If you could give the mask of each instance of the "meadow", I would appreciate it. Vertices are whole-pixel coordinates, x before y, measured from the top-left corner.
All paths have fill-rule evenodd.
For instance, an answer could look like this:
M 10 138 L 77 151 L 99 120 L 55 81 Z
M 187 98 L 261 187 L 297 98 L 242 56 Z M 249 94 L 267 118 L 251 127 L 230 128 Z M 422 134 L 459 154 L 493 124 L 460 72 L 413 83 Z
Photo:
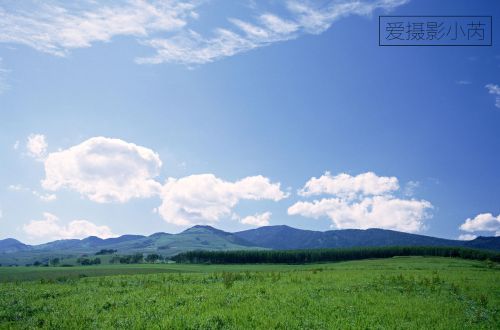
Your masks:
M 500 271 L 497 265 L 481 261 L 434 257 L 396 257 L 388 259 L 374 259 L 333 263 L 298 265 L 205 265 L 173 264 L 151 265 L 110 265 L 66 268 L 56 267 L 40 268 L 16 267 L 0 268 L 0 328 L 19 329 L 40 328 L 201 329 L 459 329 L 500 329 Z

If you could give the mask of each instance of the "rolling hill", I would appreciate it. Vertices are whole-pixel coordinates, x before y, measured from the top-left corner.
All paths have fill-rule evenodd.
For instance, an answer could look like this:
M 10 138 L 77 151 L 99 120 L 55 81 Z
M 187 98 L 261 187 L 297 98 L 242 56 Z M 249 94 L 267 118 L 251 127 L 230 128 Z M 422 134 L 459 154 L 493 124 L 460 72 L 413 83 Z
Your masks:
M 252 243 L 257 246 L 273 249 L 295 249 L 328 248 L 369 247 L 392 246 L 452 246 L 500 250 L 500 237 L 479 237 L 473 240 L 469 241 L 452 240 L 382 229 L 370 229 L 362 230 L 358 229 L 332 230 L 323 232 L 297 229 L 284 225 L 280 226 L 267 226 L 235 233 L 235 235 Z
M 13 253 L 17 252 L 30 250 L 31 246 L 24 244 L 19 241 L 15 239 L 10 238 L 6 238 L 8 239 L 0 240 L 0 253 Z
M 121 255 L 137 253 L 158 253 L 168 257 L 190 250 L 233 250 L 256 249 L 298 249 L 397 246 L 454 246 L 495 250 L 500 250 L 500 237 L 479 237 L 470 241 L 451 240 L 381 229 L 373 229 L 359 230 L 355 229 L 343 230 L 332 230 L 324 232 L 298 229 L 283 225 L 279 226 L 269 226 L 233 233 L 227 232 L 208 226 L 197 225 L 177 234 L 157 233 L 148 236 L 136 235 L 125 235 L 118 237 L 106 239 L 91 236 L 81 240 L 75 239 L 59 240 L 38 245 L 28 245 L 11 238 L 0 240 L 0 264 L 6 265 L 15 264 L 22 265 L 39 260 L 47 260 L 54 257 L 69 258 L 76 258 L 83 255 L 93 255 L 102 249 L 114 249 Z

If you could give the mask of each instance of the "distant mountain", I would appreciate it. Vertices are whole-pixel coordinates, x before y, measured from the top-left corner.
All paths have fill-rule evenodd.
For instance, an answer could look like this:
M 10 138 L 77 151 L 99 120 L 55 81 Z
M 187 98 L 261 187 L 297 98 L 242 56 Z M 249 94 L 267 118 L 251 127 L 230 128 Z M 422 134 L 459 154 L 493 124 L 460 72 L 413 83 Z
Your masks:
M 466 241 L 464 246 L 471 248 L 487 249 L 496 250 L 500 250 L 500 237 L 484 237 L 480 236 L 475 239 L 470 241 Z
M 288 226 L 283 225 L 281 226 L 267 226 L 235 233 L 235 235 L 252 243 L 257 246 L 273 249 L 295 249 L 328 248 L 367 247 L 392 246 L 455 246 L 496 250 L 500 250 L 500 237 L 479 237 L 470 241 L 451 240 L 421 235 L 412 234 L 390 230 L 378 229 L 370 229 L 362 230 L 354 229 L 325 231 L 325 232 L 296 229 Z
M 245 239 L 238 236 L 234 233 L 227 232 L 208 226 L 197 225 L 190 228 L 179 234 L 184 236 L 191 235 L 199 236 L 200 235 L 209 235 L 205 238 L 211 238 L 210 236 L 215 236 L 228 241 L 233 244 L 250 247 L 255 245 Z
M 318 247 L 318 248 L 327 247 L 334 247 L 339 246 L 333 242 L 325 242 L 323 236 L 324 232 L 297 229 L 284 225 L 277 226 L 268 226 L 234 233 L 236 236 L 254 244 L 255 246 L 266 247 L 272 249 L 298 249 Z
M 71 252 L 92 253 L 104 249 L 115 249 L 122 253 L 149 252 L 162 252 L 165 254 L 171 254 L 188 249 L 229 249 L 242 248 L 254 245 L 234 235 L 234 234 L 222 231 L 209 226 L 194 226 L 178 234 L 156 233 L 149 236 L 135 235 L 125 235 L 113 238 L 103 239 L 93 236 L 80 240 L 75 239 L 67 240 L 60 240 L 40 245 L 30 247 L 31 251 L 44 252 L 48 252 L 58 250 L 65 250 Z
M 41 261 L 56 257 L 67 259 L 75 258 L 84 255 L 92 255 L 103 249 L 114 249 L 120 255 L 139 253 L 158 253 L 166 256 L 170 256 L 190 250 L 230 250 L 257 249 L 253 244 L 233 234 L 208 226 L 194 226 L 178 234 L 156 233 L 149 236 L 135 235 L 125 235 L 115 238 L 103 239 L 93 236 L 82 239 L 73 239 L 59 240 L 43 244 L 30 246 L 12 239 L 0 240 L 0 264 L 24 264 L 31 263 L 37 260 Z
M 30 249 L 30 246 L 22 243 L 19 241 L 15 239 L 10 238 L 6 238 L 8 239 L 0 240 L 0 252 L 7 253 L 13 253 L 22 251 L 26 251 Z
M 149 253 L 157 253 L 168 256 L 191 250 L 232 250 L 255 249 L 298 249 L 394 246 L 456 246 L 496 250 L 500 250 L 500 237 L 479 237 L 470 241 L 451 240 L 388 230 L 376 229 L 358 230 L 354 229 L 344 230 L 332 230 L 324 232 L 298 229 L 287 226 L 270 226 L 233 233 L 227 232 L 208 226 L 197 225 L 178 234 L 156 233 L 149 236 L 135 235 L 124 235 L 119 237 L 104 239 L 93 236 L 81 240 L 75 239 L 59 240 L 43 244 L 30 246 L 13 239 L 0 240 L 0 264 L 20 264 L 31 263 L 36 260 L 46 260 L 53 257 L 74 258 L 84 255 L 92 255 L 104 248 L 116 250 L 118 254 Z

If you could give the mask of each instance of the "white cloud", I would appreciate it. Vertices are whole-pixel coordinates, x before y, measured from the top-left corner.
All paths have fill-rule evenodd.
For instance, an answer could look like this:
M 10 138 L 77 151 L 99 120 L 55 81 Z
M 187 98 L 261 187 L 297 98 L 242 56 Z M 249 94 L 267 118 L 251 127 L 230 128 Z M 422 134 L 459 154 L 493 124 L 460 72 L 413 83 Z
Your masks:
M 78 192 L 93 201 L 101 203 L 112 202 L 125 202 L 133 198 L 145 198 L 158 194 L 161 187 L 153 178 L 157 176 L 162 165 L 159 155 L 152 150 L 135 144 L 126 142 L 122 140 L 102 137 L 94 137 L 66 150 L 50 153 L 45 160 L 45 178 L 42 182 L 42 186 L 47 190 L 56 191 L 62 188 L 67 188 Z
M 490 213 L 484 213 L 477 215 L 474 219 L 469 218 L 460 226 L 460 230 L 471 233 L 476 232 L 488 232 L 495 233 L 495 236 L 500 236 L 500 215 L 495 217 Z
M 18 150 L 20 145 L 20 141 L 19 140 L 15 140 L 17 141 L 13 144 L 13 149 L 16 150 Z
M 295 22 L 289 21 L 283 19 L 277 16 L 270 13 L 266 13 L 260 16 L 260 21 L 263 25 L 266 28 L 274 33 L 281 35 L 288 35 L 297 31 L 299 27 Z
M 70 49 L 89 47 L 96 42 L 107 42 L 116 36 L 124 36 L 145 37 L 154 32 L 166 32 L 178 30 L 186 24 L 186 18 L 195 7 L 188 2 L 174 1 L 155 1 L 131 0 L 121 3 L 116 3 L 112 5 L 104 5 L 96 1 L 89 1 L 85 3 L 57 2 L 53 1 L 37 2 L 16 6 L 12 3 L 9 9 L 0 7 L 0 42 L 23 44 L 43 52 L 59 56 L 65 56 Z
M 325 194 L 334 196 L 312 201 L 300 201 L 288 208 L 288 215 L 300 215 L 312 218 L 328 217 L 332 222 L 332 227 L 339 229 L 358 228 L 362 229 L 373 228 L 379 228 L 390 229 L 408 232 L 418 232 L 425 229 L 425 222 L 430 216 L 428 210 L 432 208 L 432 204 L 426 200 L 406 199 L 397 198 L 393 194 L 400 188 L 396 177 L 382 177 L 370 172 L 364 173 L 353 177 L 344 173 L 334 176 L 327 172 L 319 178 L 311 178 L 299 192 L 299 195 L 306 196 Z
M 269 225 L 269 221 L 271 217 L 271 212 L 264 212 L 264 213 L 247 216 L 241 219 L 240 221 L 241 223 L 256 226 L 265 226 Z
M 500 86 L 495 84 L 488 84 L 484 87 L 487 88 L 489 93 L 495 95 L 495 106 L 499 108 L 500 108 Z
M 15 185 L 12 184 L 8 186 L 8 189 L 12 191 L 24 191 L 24 190 L 28 191 L 30 190 L 26 188 L 19 184 L 15 184 Z
M 212 33 L 204 35 L 195 31 L 190 23 L 198 20 L 200 14 L 195 10 L 207 1 L 189 0 L 184 1 L 176 0 L 131 0 L 121 3 L 106 4 L 96 1 L 77 3 L 59 1 L 41 2 L 11 2 L 9 6 L 0 6 L 0 42 L 22 44 L 43 52 L 59 56 L 66 56 L 72 49 L 89 47 L 96 42 L 108 42 L 117 36 L 134 36 L 141 44 L 151 47 L 156 52 L 152 55 L 136 59 L 137 63 L 157 63 L 170 62 L 190 65 L 211 62 L 229 56 L 274 43 L 293 39 L 305 34 L 319 34 L 326 30 L 339 18 L 351 15 L 370 15 L 375 9 L 390 10 L 407 2 L 407 0 L 363 0 L 315 2 L 311 1 L 284 1 L 280 16 L 267 10 L 258 10 L 256 6 L 250 6 L 252 19 L 246 21 L 236 17 L 225 17 L 208 28 Z M 228 20 L 233 25 L 225 28 Z
M 146 41 L 143 43 L 157 50 L 155 55 L 136 59 L 136 62 L 140 64 L 156 64 L 168 62 L 187 64 L 202 64 L 210 62 L 226 57 L 231 56 L 256 47 L 254 43 L 236 33 L 226 29 L 219 28 L 215 30 L 215 36 L 211 38 L 207 39 L 196 32 L 191 30 L 168 39 L 163 39 L 159 38 Z
M 33 194 L 38 197 L 41 201 L 45 202 L 49 202 L 54 201 L 58 198 L 57 197 L 55 194 L 43 194 L 36 191 L 32 191 Z
M 310 2 L 286 1 L 286 7 L 289 18 L 283 18 L 271 13 L 265 12 L 258 16 L 255 22 L 249 22 L 234 18 L 228 20 L 236 26 L 236 31 L 223 28 L 215 28 L 211 37 L 205 37 L 198 33 L 188 29 L 170 38 L 156 38 L 143 42 L 156 50 L 156 54 L 148 57 L 137 58 L 136 62 L 156 64 L 166 62 L 189 64 L 200 64 L 212 62 L 217 60 L 253 49 L 269 45 L 273 43 L 294 39 L 303 34 L 318 34 L 324 32 L 339 18 L 351 15 L 369 15 L 376 9 L 390 10 L 407 2 L 407 0 L 376 0 L 374 1 L 351 1 L 341 2 L 331 1 L 326 4 L 314 4 Z
M 9 190 L 19 192 L 29 192 L 40 199 L 40 200 L 44 202 L 48 202 L 55 201 L 58 197 L 54 194 L 44 194 L 37 191 L 23 186 L 19 184 L 15 184 L 17 185 L 9 185 L 8 188 Z
M 222 218 L 231 216 L 232 208 L 241 200 L 269 200 L 278 201 L 287 197 L 287 194 L 280 190 L 280 183 L 272 183 L 268 178 L 261 176 L 257 176 L 247 177 L 241 180 L 234 182 L 225 181 L 212 174 L 201 174 L 184 177 L 179 179 L 169 178 L 163 188 L 161 193 L 161 197 L 163 201 L 158 211 L 165 221 L 174 224 L 184 226 L 195 224 L 208 223 L 214 223 L 218 221 Z
M 425 228 L 424 223 L 428 217 L 427 210 L 433 206 L 429 202 L 422 200 L 407 200 L 395 198 L 387 196 L 377 196 L 373 197 L 366 197 L 357 203 L 340 198 L 327 198 L 310 202 L 297 202 L 288 209 L 288 214 L 293 215 L 301 215 L 307 217 L 318 218 L 326 216 L 330 218 L 334 228 L 341 229 L 357 228 L 361 229 L 376 228 L 390 229 L 408 232 L 418 232 Z
M 459 235 L 458 239 L 461 240 L 472 240 L 478 237 L 476 235 L 468 234 L 462 234 L 460 235 Z
M 353 176 L 345 173 L 341 173 L 333 177 L 329 172 L 325 172 L 320 178 L 312 177 L 298 193 L 300 196 L 308 196 L 324 194 L 338 195 L 347 198 L 353 198 L 360 194 L 365 195 L 377 195 L 389 193 L 399 189 L 398 181 L 396 177 L 388 177 L 378 176 L 372 172 L 368 172 Z
M 9 70 L 4 69 L 3 66 L 3 60 L 0 56 L 0 95 L 10 88 L 6 81 L 6 77 L 9 72 Z
M 28 153 L 29 156 L 41 161 L 44 159 L 47 153 L 47 149 L 48 145 L 43 134 L 30 134 L 28 137 L 26 144 L 26 149 Z
M 404 195 L 409 197 L 413 196 L 420 185 L 420 182 L 416 181 L 408 181 L 404 188 Z
M 108 238 L 116 236 L 108 226 L 98 226 L 93 223 L 86 220 L 75 220 L 70 222 L 66 225 L 60 224 L 59 218 L 51 213 L 45 212 L 43 215 L 44 220 L 32 220 L 27 224 L 23 226 L 23 230 L 32 238 L 41 238 L 49 240 L 78 238 L 79 239 L 91 236 L 96 236 L 102 238 Z

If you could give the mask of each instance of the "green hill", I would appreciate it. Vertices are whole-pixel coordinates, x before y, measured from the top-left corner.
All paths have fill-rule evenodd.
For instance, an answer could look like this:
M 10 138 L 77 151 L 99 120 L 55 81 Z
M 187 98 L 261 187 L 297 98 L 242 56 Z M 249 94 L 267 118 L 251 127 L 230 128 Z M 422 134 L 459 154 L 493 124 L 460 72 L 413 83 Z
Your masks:
M 20 265 L 31 264 L 37 261 L 44 263 L 53 258 L 60 258 L 62 263 L 74 263 L 77 258 L 84 256 L 91 257 L 101 250 L 116 250 L 117 255 L 129 255 L 138 253 L 149 254 L 156 253 L 168 258 L 182 252 L 197 250 L 222 251 L 231 250 L 266 249 L 280 250 L 295 249 L 338 248 L 363 247 L 402 246 L 437 246 L 460 247 L 500 250 L 500 237 L 479 237 L 470 241 L 451 240 L 388 230 L 377 229 L 357 230 L 333 230 L 324 232 L 298 229 L 286 226 L 270 226 L 233 233 L 226 232 L 209 226 L 198 225 L 177 234 L 157 233 L 148 236 L 136 235 L 125 235 L 115 238 L 103 239 L 96 237 L 88 237 L 82 240 L 77 239 L 59 240 L 39 245 L 26 245 L 14 239 L 0 240 L 0 265 Z M 111 257 L 101 256 L 102 261 L 107 262 Z

